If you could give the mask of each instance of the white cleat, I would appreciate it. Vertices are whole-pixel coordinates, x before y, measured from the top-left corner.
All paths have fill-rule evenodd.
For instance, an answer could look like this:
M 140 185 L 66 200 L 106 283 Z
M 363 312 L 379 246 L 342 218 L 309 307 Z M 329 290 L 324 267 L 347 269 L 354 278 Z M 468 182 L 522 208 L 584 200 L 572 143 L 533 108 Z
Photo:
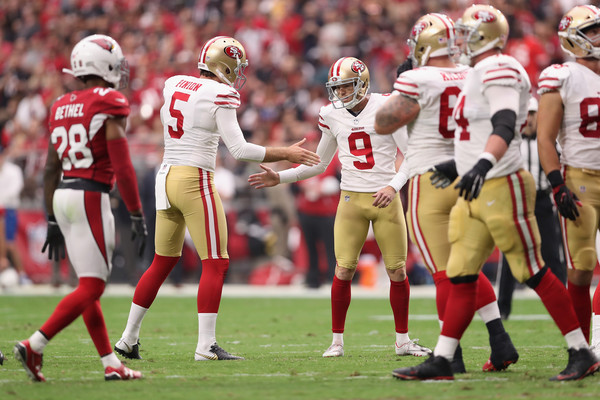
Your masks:
M 341 344 L 333 344 L 323 353 L 323 357 L 327 358 L 332 357 L 340 357 L 344 356 L 344 352 L 343 345 Z
M 413 339 L 400 345 L 396 341 L 395 346 L 396 355 L 401 356 L 411 356 L 422 357 L 431 355 L 432 351 L 428 348 L 425 347 L 418 344 L 419 339 Z

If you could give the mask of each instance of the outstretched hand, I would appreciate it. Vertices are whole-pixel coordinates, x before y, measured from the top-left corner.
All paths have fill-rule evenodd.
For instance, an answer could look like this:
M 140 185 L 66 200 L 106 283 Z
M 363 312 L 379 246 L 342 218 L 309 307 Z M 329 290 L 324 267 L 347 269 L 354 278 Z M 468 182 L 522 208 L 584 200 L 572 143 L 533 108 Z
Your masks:
M 262 164 L 259 164 L 260 168 L 262 168 L 265 172 L 250 175 L 248 178 L 248 181 L 251 186 L 257 189 L 275 186 L 280 183 L 280 178 L 278 173 L 272 169 Z
M 306 165 L 307 166 L 313 166 L 319 164 L 320 158 L 317 154 L 301 147 L 306 141 L 306 138 L 299 141 L 288 147 L 288 153 L 287 160 L 293 163 Z

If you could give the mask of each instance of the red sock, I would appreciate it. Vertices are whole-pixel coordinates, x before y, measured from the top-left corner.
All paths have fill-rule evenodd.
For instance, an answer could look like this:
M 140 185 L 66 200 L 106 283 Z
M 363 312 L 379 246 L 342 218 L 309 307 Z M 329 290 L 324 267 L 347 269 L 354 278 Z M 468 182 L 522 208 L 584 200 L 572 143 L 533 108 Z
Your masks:
M 390 302 L 394 317 L 395 325 L 395 331 L 398 333 L 408 333 L 408 327 L 409 304 L 410 292 L 410 286 L 407 278 L 402 281 L 390 281 Z
M 540 298 L 561 332 L 564 335 L 580 327 L 577 317 L 568 292 L 564 285 L 556 277 L 553 273 L 547 271 L 542 278 L 540 282 L 534 289 Z
M 494 290 L 489 280 L 484 273 L 480 273 L 477 282 L 477 286 L 476 311 L 483 307 L 497 300 Z
M 105 282 L 99 278 L 83 277 L 79 279 L 79 283 L 76 289 L 61 300 L 50 317 L 40 329 L 49 341 L 59 332 L 71 323 L 84 312 L 87 307 L 94 302 L 99 299 L 103 292 L 105 287 Z
M 460 340 L 463 334 L 469 325 L 474 315 L 477 292 L 477 281 L 466 283 L 452 283 L 444 316 L 444 323 L 442 327 L 442 335 Z
M 95 301 L 82 312 L 82 315 L 84 322 L 100 357 L 107 355 L 113 352 L 109 339 L 99 299 Z
M 570 297 L 581 328 L 586 339 L 589 343 L 590 326 L 592 309 L 590 298 L 590 284 L 581 286 L 573 284 L 572 282 L 568 282 L 567 288 Z
M 332 333 L 343 333 L 344 331 L 345 321 L 347 313 L 351 300 L 351 280 L 341 280 L 334 276 L 331 289 L 332 324 Z
M 218 313 L 222 292 L 223 285 L 229 265 L 229 259 L 206 259 L 202 261 L 202 272 L 198 288 L 197 303 L 198 313 Z
M 160 288 L 179 259 L 179 257 L 168 257 L 155 254 L 154 258 L 149 268 L 144 273 L 140 279 L 136 287 L 133 298 L 133 303 L 144 308 L 149 308 L 152 304 Z
M 443 322 L 443 318 L 445 310 L 452 284 L 448 278 L 447 279 L 446 271 L 440 271 L 433 274 L 434 281 L 436 293 L 436 304 L 438 315 L 438 319 Z

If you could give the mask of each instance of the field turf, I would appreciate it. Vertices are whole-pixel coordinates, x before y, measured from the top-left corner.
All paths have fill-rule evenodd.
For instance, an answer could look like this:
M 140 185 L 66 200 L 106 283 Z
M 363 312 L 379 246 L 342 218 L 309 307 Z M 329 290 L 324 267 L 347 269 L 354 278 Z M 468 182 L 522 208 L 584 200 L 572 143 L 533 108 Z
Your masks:
M 486 328 L 479 318 L 473 321 L 462 342 L 467 374 L 457 375 L 455 382 L 405 382 L 394 379 L 391 374 L 392 369 L 421 363 L 422 359 L 411 357 L 397 357 L 394 352 L 394 331 L 389 302 L 385 299 L 354 298 L 348 314 L 345 337 L 345 357 L 325 360 L 321 355 L 331 342 L 329 300 L 325 298 L 223 298 L 217 328 L 217 337 L 221 346 L 232 353 L 245 356 L 245 361 L 219 362 L 195 362 L 193 358 L 197 337 L 196 298 L 159 296 L 144 321 L 141 334 L 141 353 L 143 360 L 127 361 L 127 366 L 144 372 L 145 380 L 129 382 L 104 382 L 101 363 L 81 318 L 55 337 L 45 350 L 43 370 L 47 383 L 32 383 L 12 354 L 12 347 L 17 340 L 25 339 L 46 320 L 61 296 L 0 296 L 0 348 L 8 358 L 0 368 L 0 400 L 103 399 L 127 400 L 184 399 L 345 399 L 534 399 L 597 398 L 600 391 L 600 374 L 576 382 L 558 383 L 547 380 L 565 367 L 568 358 L 564 340 L 538 300 L 515 300 L 512 318 L 505 325 L 520 353 L 520 361 L 503 373 L 483 373 L 480 368 L 489 356 Z M 417 298 L 411 301 L 410 335 L 424 345 L 434 348 L 438 333 L 434 300 Z M 131 300 L 130 296 L 103 297 L 102 302 L 111 342 L 118 340 L 126 321 Z

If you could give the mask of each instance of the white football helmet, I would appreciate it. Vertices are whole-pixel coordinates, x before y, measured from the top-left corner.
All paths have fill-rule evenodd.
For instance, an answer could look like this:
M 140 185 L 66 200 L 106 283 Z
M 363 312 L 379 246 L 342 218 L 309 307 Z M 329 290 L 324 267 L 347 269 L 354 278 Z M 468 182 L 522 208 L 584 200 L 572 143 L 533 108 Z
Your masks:
M 246 56 L 246 51 L 239 41 L 231 37 L 223 36 L 218 36 L 211 39 L 204 44 L 200 53 L 198 64 L 199 70 L 210 71 L 215 75 L 224 83 L 229 85 L 237 90 L 241 89 L 245 83 L 246 79 L 244 71 L 248 64 Z
M 344 108 L 351 109 L 363 99 L 368 91 L 370 83 L 370 78 L 368 68 L 361 60 L 353 57 L 342 57 L 335 62 L 330 68 L 326 85 L 330 100 L 336 109 Z M 341 92 L 339 86 L 352 84 L 353 88 L 352 92 Z
M 600 58 L 600 48 L 593 45 L 600 37 L 599 33 L 591 37 L 585 33 L 587 29 L 600 24 L 600 9 L 592 5 L 581 5 L 573 8 L 563 16 L 559 24 L 558 33 L 562 49 L 572 56 L 578 58 L 589 57 Z
M 415 66 L 422 66 L 426 65 L 430 57 L 444 56 L 445 55 L 452 57 L 458 50 L 455 44 L 456 39 L 454 23 L 450 17 L 440 13 L 430 13 L 419 18 L 413 27 L 408 42 L 410 49 L 410 56 Z
M 503 49 L 506 44 L 509 33 L 509 25 L 503 13 L 494 7 L 489 5 L 478 4 L 473 5 L 466 9 L 462 16 L 457 22 L 455 26 L 460 37 L 459 39 L 462 43 L 461 51 L 469 58 L 476 56 L 494 48 Z
M 112 38 L 106 35 L 94 34 L 79 41 L 74 47 L 71 54 L 71 69 L 64 68 L 63 72 L 68 73 L 76 77 L 80 77 L 93 75 L 99 77 L 112 84 L 114 88 L 121 89 L 127 87 L 129 79 L 129 66 L 118 43 Z

